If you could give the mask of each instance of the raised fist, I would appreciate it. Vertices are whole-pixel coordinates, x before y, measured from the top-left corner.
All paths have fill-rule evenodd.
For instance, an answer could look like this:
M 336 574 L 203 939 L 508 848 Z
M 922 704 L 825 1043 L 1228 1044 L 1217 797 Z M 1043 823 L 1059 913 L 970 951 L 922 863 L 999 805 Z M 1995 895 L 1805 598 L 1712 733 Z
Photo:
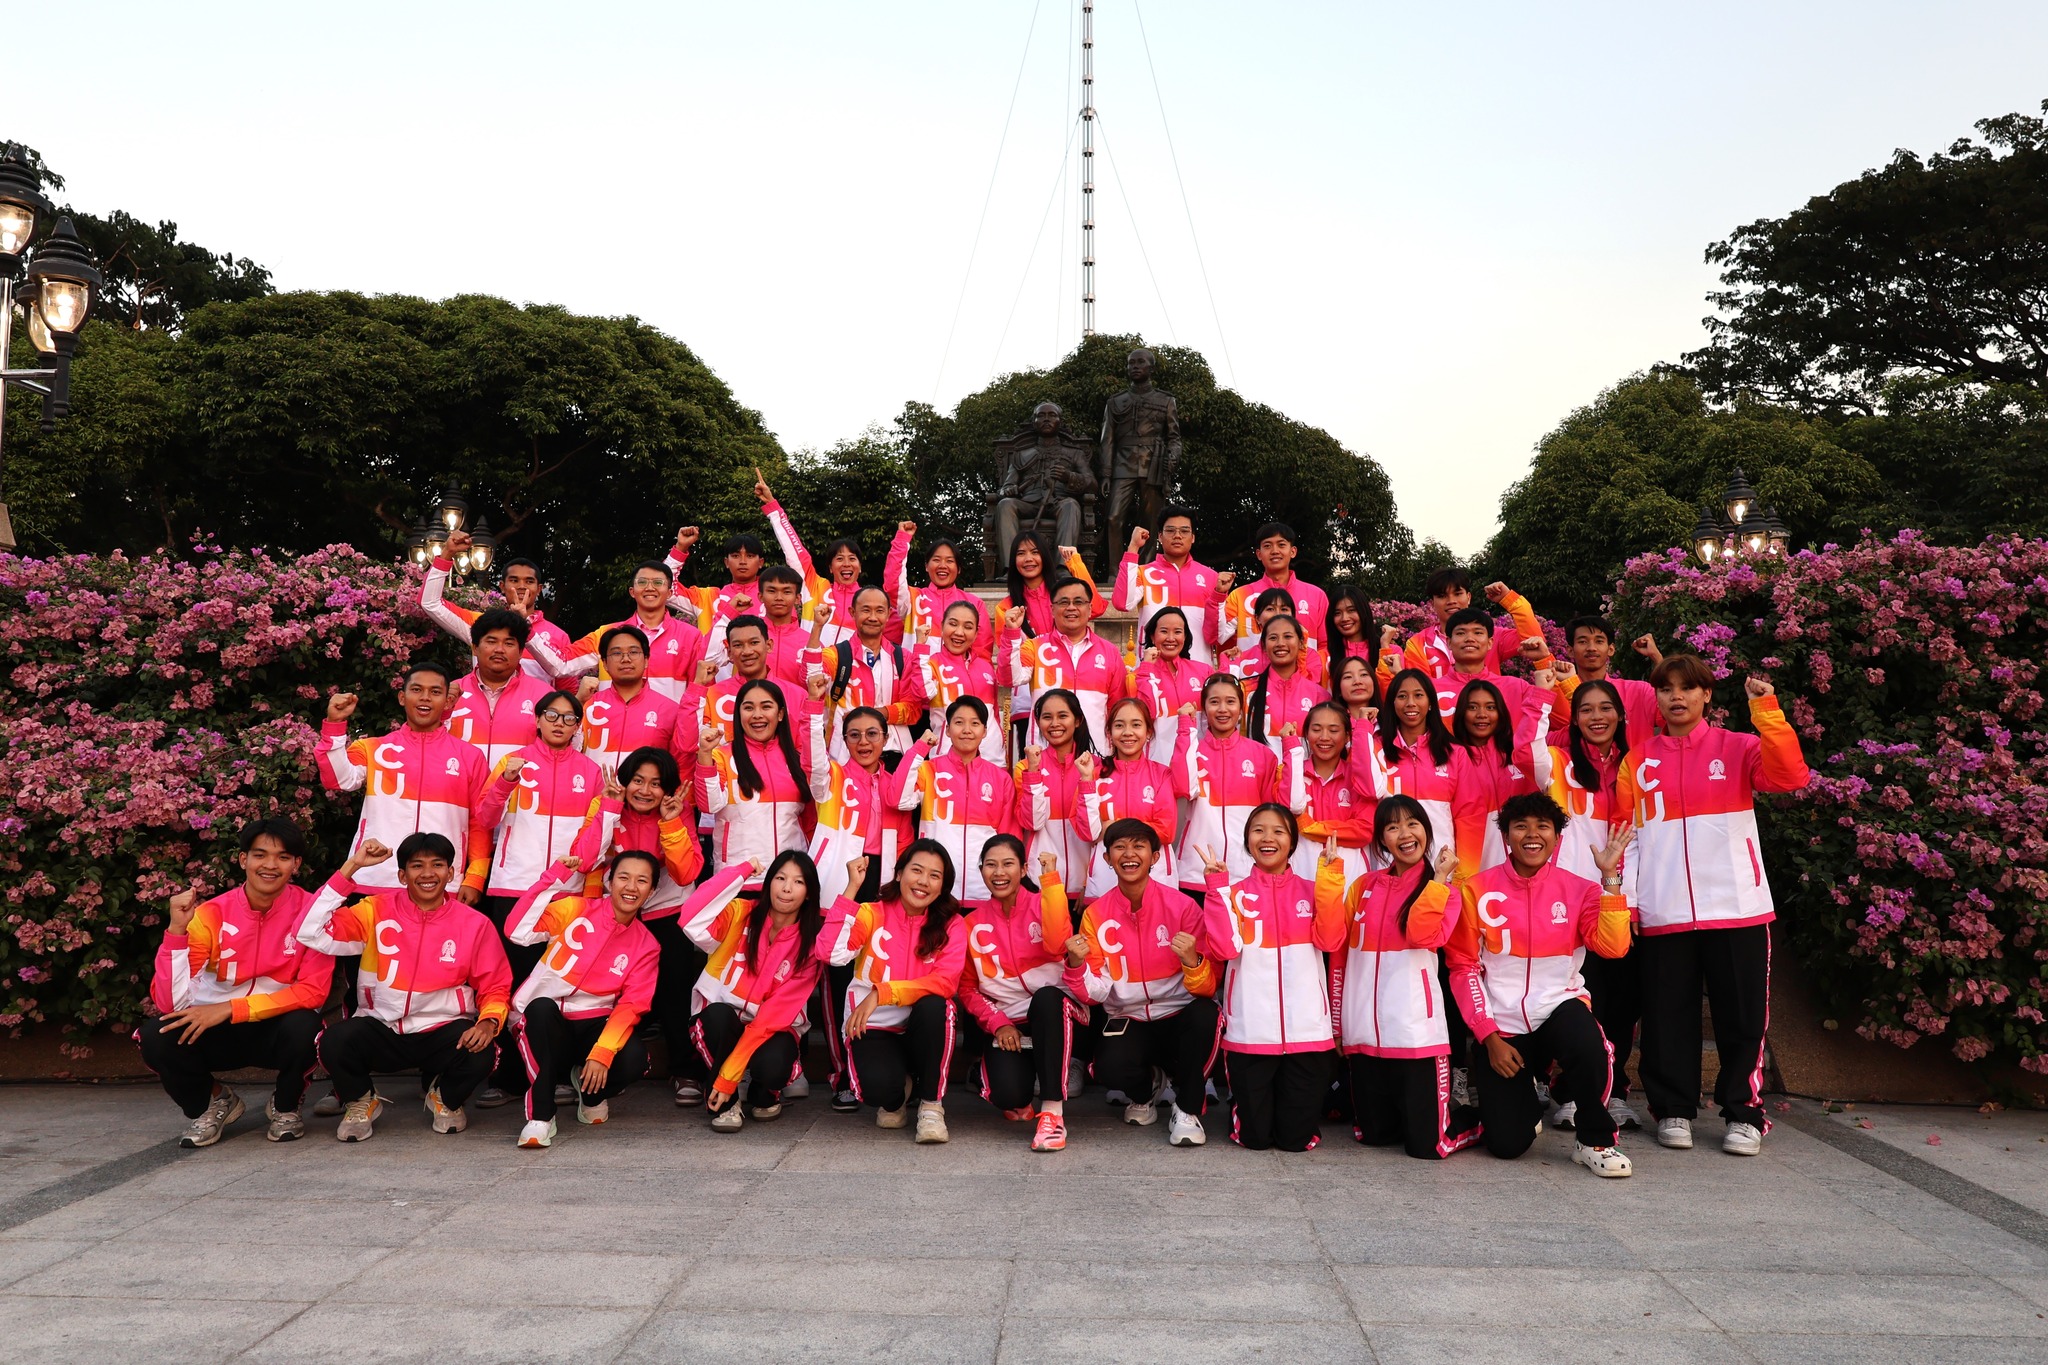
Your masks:
M 1041 883 L 1058 877 L 1058 860 L 1057 855 L 1050 851 L 1043 851 L 1038 855 L 1039 869 L 1039 879 Z
M 1144 527 L 1134 527 L 1131 532 L 1127 549 L 1127 553 L 1134 556 L 1138 554 L 1149 541 L 1151 535 Z
M 195 887 L 179 893 L 170 900 L 167 933 L 177 935 L 185 934 L 201 900 L 201 892 Z
M 823 701 L 829 692 L 832 679 L 827 675 L 821 672 L 812 674 L 805 680 L 808 694 L 812 701 Z
M 452 559 L 457 558 L 471 549 L 474 542 L 470 533 L 463 530 L 449 532 L 445 543 L 447 556 Z
M 676 547 L 687 551 L 694 546 L 701 537 L 701 529 L 695 525 L 680 527 L 676 536 Z
M 1489 601 L 1495 604 L 1500 604 L 1511 591 L 1505 583 L 1496 581 L 1484 586 L 1484 594 Z
M 358 699 L 355 693 L 335 693 L 330 696 L 326 710 L 326 719 L 330 721 L 345 721 L 352 717 L 357 708 Z
M 364 841 L 355 852 L 353 859 L 360 868 L 378 865 L 392 857 L 393 851 L 379 840 L 372 838 Z
M 1081 780 L 1087 782 L 1095 782 L 1099 769 L 1098 761 L 1093 753 L 1083 753 L 1076 758 L 1075 765 L 1077 773 Z
M 1774 685 L 1766 679 L 1753 675 L 1748 675 L 1745 680 L 1745 689 L 1748 696 L 1753 699 L 1774 695 Z
M 897 531 L 899 535 L 908 537 L 916 535 L 917 523 L 909 520 L 905 520 L 898 523 Z

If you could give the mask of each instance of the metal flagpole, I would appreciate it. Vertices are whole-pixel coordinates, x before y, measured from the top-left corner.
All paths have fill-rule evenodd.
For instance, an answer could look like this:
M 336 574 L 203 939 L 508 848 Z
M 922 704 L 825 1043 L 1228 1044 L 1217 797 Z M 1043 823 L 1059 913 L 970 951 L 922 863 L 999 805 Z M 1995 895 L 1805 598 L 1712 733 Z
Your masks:
M 1093 0 L 1082 0 L 1081 66 L 1082 94 L 1080 115 L 1082 120 L 1081 242 L 1082 290 L 1082 327 L 1084 340 L 1095 335 L 1095 324 L 1093 179 L 1094 129 L 1092 35 Z

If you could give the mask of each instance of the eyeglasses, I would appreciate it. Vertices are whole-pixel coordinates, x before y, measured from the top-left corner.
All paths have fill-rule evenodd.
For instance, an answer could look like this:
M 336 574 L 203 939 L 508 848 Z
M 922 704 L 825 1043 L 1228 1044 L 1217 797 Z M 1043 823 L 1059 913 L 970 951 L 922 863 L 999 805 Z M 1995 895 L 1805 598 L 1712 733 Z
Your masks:
M 574 713 L 555 710 L 550 710 L 541 713 L 538 719 L 560 723 L 574 723 L 577 719 Z

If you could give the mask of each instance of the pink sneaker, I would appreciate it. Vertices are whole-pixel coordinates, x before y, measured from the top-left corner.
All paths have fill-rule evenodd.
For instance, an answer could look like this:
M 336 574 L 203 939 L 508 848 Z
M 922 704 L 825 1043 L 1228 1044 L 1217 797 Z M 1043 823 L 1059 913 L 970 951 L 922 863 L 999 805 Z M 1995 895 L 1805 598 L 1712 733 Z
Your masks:
M 1033 1151 L 1043 1152 L 1063 1150 L 1066 1144 L 1066 1128 L 1063 1115 L 1045 1113 L 1039 1115 L 1031 1147 Z
M 1004 1119 L 1015 1122 L 1031 1120 L 1037 1112 L 1031 1105 L 1002 1111 Z

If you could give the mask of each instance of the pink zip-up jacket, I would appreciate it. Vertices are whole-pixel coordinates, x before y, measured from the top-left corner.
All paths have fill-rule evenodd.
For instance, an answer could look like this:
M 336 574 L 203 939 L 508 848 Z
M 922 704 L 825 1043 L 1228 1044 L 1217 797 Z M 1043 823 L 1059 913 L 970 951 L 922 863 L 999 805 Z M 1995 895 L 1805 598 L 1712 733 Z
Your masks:
M 1621 696 L 1627 738 L 1631 748 L 1640 747 L 1652 736 L 1663 731 L 1663 720 L 1655 689 L 1646 682 L 1610 674 L 1603 680 L 1615 687 Z M 1573 675 L 1558 678 L 1553 685 L 1558 699 L 1556 712 L 1559 730 L 1569 728 L 1572 713 L 1572 702 L 1578 688 L 1586 680 Z
M 567 680 L 590 673 L 607 680 L 598 649 L 605 631 L 615 626 L 630 626 L 640 630 L 649 640 L 649 658 L 645 677 L 648 688 L 673 701 L 678 700 L 705 653 L 705 633 L 678 617 L 666 616 L 661 624 L 651 629 L 635 615 L 571 640 L 566 653 L 557 653 L 551 644 L 536 639 L 529 642 L 529 648 L 556 679 Z
M 629 850 L 651 853 L 660 861 L 661 871 L 655 890 L 641 909 L 642 921 L 674 916 L 703 870 L 703 857 L 688 808 L 673 821 L 662 821 L 658 814 L 633 811 L 617 799 L 600 798 L 592 817 L 582 828 L 571 851 L 578 857 L 585 876 L 585 898 L 594 900 L 603 894 L 603 875 L 612 855 Z
M 923 709 L 932 732 L 943 737 L 946 731 L 946 709 L 963 696 L 972 696 L 984 702 L 989 711 L 989 721 L 979 755 L 990 762 L 1003 763 L 1007 754 L 1004 718 L 997 710 L 997 685 L 994 664 L 975 655 L 955 656 L 946 652 L 942 645 L 936 643 L 917 648 L 913 656 L 907 654 L 902 698 Z
M 1091 630 L 1077 643 L 1057 634 L 1030 638 L 1005 628 L 997 641 L 997 680 L 1017 689 L 1027 689 L 1032 699 L 1051 689 L 1064 688 L 1075 693 L 1092 736 L 1107 736 L 1107 709 L 1126 694 L 1130 676 L 1121 650 Z M 1034 722 L 1028 743 L 1042 743 Z
M 1203 864 L 1195 849 L 1205 845 L 1214 856 L 1224 858 L 1234 877 L 1248 874 L 1253 864 L 1243 845 L 1243 833 L 1251 811 L 1259 804 L 1279 798 L 1278 761 L 1271 749 L 1236 732 L 1221 740 L 1197 717 L 1198 724 L 1181 728 L 1171 769 L 1176 795 L 1190 801 L 1178 854 L 1181 886 L 1191 889 L 1204 887 Z M 1190 736 L 1199 727 L 1200 738 L 1191 742 Z
M 465 645 L 471 645 L 471 625 L 483 613 L 445 601 L 445 590 L 454 562 L 444 555 L 433 560 L 423 582 L 419 604 L 425 614 L 447 633 Z M 546 643 L 558 658 L 570 648 L 571 638 L 562 627 L 546 619 L 543 611 L 536 607 L 525 615 L 530 628 L 529 643 L 521 659 L 522 672 L 544 682 L 551 681 L 552 675 L 533 650 L 531 641 L 538 639 Z
M 779 624 L 762 616 L 767 629 L 766 676 L 777 683 L 790 698 L 804 695 L 807 678 L 821 662 L 821 651 L 811 644 L 809 624 L 799 615 Z M 706 658 L 712 661 L 724 675 L 731 676 L 732 671 L 726 645 L 726 632 L 729 621 L 721 620 L 713 629 L 706 645 Z
M 1567 827 L 1561 832 L 1553 862 L 1568 871 L 1597 882 L 1601 877 L 1593 854 L 1604 847 L 1615 827 L 1629 823 L 1630 813 L 1617 804 L 1617 785 L 1625 755 L 1613 755 L 1604 760 L 1596 753 L 1588 752 L 1598 778 L 1592 790 L 1582 785 L 1573 769 L 1569 749 L 1555 744 L 1548 749 L 1547 770 L 1547 790 L 1569 816 Z M 1637 852 L 1633 846 L 1624 853 L 1622 865 L 1622 894 L 1632 908 L 1637 904 L 1636 879 Z
M 1135 761 L 1116 760 L 1110 773 L 1080 787 L 1080 807 L 1075 817 L 1076 830 L 1091 846 L 1091 860 L 1084 894 L 1091 899 L 1114 891 L 1118 881 L 1099 845 L 1104 829 L 1121 818 L 1144 820 L 1160 836 L 1161 851 L 1153 866 L 1152 877 L 1169 885 L 1177 882 L 1177 859 L 1174 844 L 1178 821 L 1178 806 L 1171 770 L 1164 764 L 1145 757 Z
M 757 860 L 765 867 L 781 852 L 806 848 L 813 804 L 831 796 L 829 761 L 823 738 L 823 702 L 813 702 L 803 697 L 802 725 L 792 727 L 802 771 L 792 772 L 778 742 L 741 739 L 763 785 L 751 795 L 743 790 L 733 751 L 715 750 L 713 765 L 698 763 L 694 769 L 698 804 L 714 821 L 714 865 L 721 869 Z M 745 890 L 757 890 L 759 877 L 749 877 Z
M 448 838 L 464 871 L 462 886 L 482 891 L 490 857 L 491 836 L 473 814 L 490 782 L 490 769 L 481 750 L 439 728 L 421 732 L 404 725 L 379 739 L 348 740 L 346 721 L 325 721 L 315 761 L 325 790 L 365 792 L 351 852 L 373 838 L 394 849 L 409 835 L 420 832 L 439 833 Z M 365 869 L 364 885 L 391 888 L 399 886 L 395 858 Z
M 1197 998 L 1214 996 L 1220 974 L 1215 960 L 1199 948 L 1203 935 L 1203 913 L 1187 896 L 1152 877 L 1135 907 L 1121 889 L 1096 899 L 1084 913 L 1080 934 L 1090 945 L 1083 965 L 1066 967 L 1062 983 L 1070 995 L 1102 1005 L 1109 1017 L 1147 1021 L 1172 1017 Z M 1172 938 L 1185 931 L 1198 941 L 1196 965 L 1186 967 L 1171 947 Z
M 1509 797 L 1547 789 L 1550 779 L 1548 737 L 1553 693 L 1530 687 L 1524 693 L 1524 709 L 1514 723 L 1512 756 L 1504 758 L 1495 744 L 1453 745 L 1451 769 L 1451 809 L 1461 876 L 1468 879 L 1482 869 L 1504 863 L 1507 853 L 1495 818 Z
M 817 804 L 809 851 L 819 873 L 822 897 L 827 905 L 840 896 L 859 889 L 846 887 L 846 864 L 858 855 L 870 856 L 881 870 L 892 871 L 899 853 L 916 837 L 916 822 L 908 812 L 897 808 L 887 789 L 890 773 L 885 765 L 872 772 L 851 761 L 834 761 L 831 766 L 828 797 Z
M 1391 755 L 1381 742 L 1375 726 L 1362 719 L 1353 722 L 1349 759 L 1356 784 L 1376 801 L 1402 793 L 1418 800 L 1428 815 L 1435 848 L 1455 847 L 1456 831 L 1452 812 L 1453 782 L 1451 761 L 1437 764 L 1424 735 L 1411 744 L 1397 735 Z
M 1042 882 L 1037 893 L 1019 887 L 1008 911 L 992 899 L 963 905 L 966 922 L 966 966 L 957 998 L 989 1033 L 1027 1017 L 1034 992 L 1048 986 L 1062 986 L 1065 975 L 1065 942 L 1075 931 L 1065 887 L 1056 877 Z
M 1013 780 L 1016 790 L 1015 825 L 1025 832 L 1028 848 L 1026 863 L 1035 869 L 1040 852 L 1052 852 L 1058 860 L 1062 883 L 1085 885 L 1094 853 L 1093 842 L 1082 830 L 1083 783 L 1073 761 L 1049 747 L 1042 750 L 1037 767 L 1029 767 L 1021 761 L 1015 766 Z
M 1331 956 L 1331 993 L 1342 1052 L 1396 1058 L 1447 1056 L 1450 1050 L 1445 1003 L 1438 993 L 1438 953 L 1458 924 L 1449 887 L 1433 878 L 1421 886 L 1403 931 L 1399 911 L 1424 877 L 1427 865 L 1420 863 L 1403 874 L 1385 868 L 1355 880 L 1345 894 L 1347 921 L 1344 950 Z
M 955 866 L 959 900 L 986 900 L 988 893 L 979 868 L 982 847 L 996 833 L 1021 833 L 1016 822 L 1016 795 L 1011 775 L 1001 767 L 978 757 L 964 764 L 952 751 L 929 757 L 921 743 L 912 750 L 885 783 L 887 798 L 900 809 L 920 812 L 919 834 L 945 846 Z
M 604 775 L 593 760 L 571 748 L 555 748 L 537 740 L 505 758 L 497 765 L 476 816 L 481 824 L 497 833 L 486 892 L 495 896 L 519 896 L 534 887 L 549 866 L 572 850 L 579 834 L 597 815 L 597 800 L 604 788 Z
M 1461 882 L 1462 911 L 1446 948 L 1451 988 L 1476 1039 L 1482 1042 L 1498 1031 L 1521 1037 L 1539 1027 L 1566 998 L 1587 999 L 1580 968 L 1587 948 L 1609 959 L 1626 954 L 1630 939 L 1629 910 L 1621 895 L 1604 895 L 1599 885 L 1549 864 L 1527 878 L 1505 863 Z
M 550 684 L 523 671 L 514 675 L 494 700 L 474 670 L 457 681 L 455 704 L 442 722 L 450 734 L 483 750 L 488 765 L 494 767 L 507 755 L 533 742 L 537 736 L 536 706 L 541 698 L 553 690 Z
M 1232 883 L 1223 872 L 1208 877 L 1203 912 L 1203 952 L 1230 964 L 1224 988 L 1224 1047 L 1227 1051 L 1270 1054 L 1322 1051 L 1333 1047 L 1335 1038 L 1324 955 L 1343 947 L 1346 923 L 1341 864 L 1325 864 L 1315 883 L 1288 871 L 1276 875 L 1255 867 L 1250 875 Z
M 506 937 L 524 946 L 547 945 L 542 957 L 514 995 L 511 1008 L 520 1015 L 537 999 L 555 999 L 566 1019 L 606 1018 L 606 1023 L 587 1057 L 609 1067 L 650 1007 L 658 978 L 659 944 L 637 917 L 622 924 L 608 898 L 585 899 L 568 889 L 582 879 L 558 863 L 546 870 L 545 879 L 525 893 L 508 916 Z
M 957 584 L 943 588 L 934 586 L 912 589 L 908 584 L 905 572 L 911 539 L 899 531 L 886 559 L 883 586 L 889 592 L 896 611 L 903 622 L 903 640 L 906 646 L 929 641 L 937 647 L 940 625 L 948 608 L 956 602 L 969 602 L 975 606 L 980 623 L 970 652 L 977 657 L 990 659 L 994 645 L 994 630 L 987 607 L 980 597 Z
M 1247 650 L 1258 645 L 1259 635 L 1255 606 L 1258 597 L 1269 588 L 1283 587 L 1294 600 L 1296 618 L 1305 634 L 1321 649 L 1325 643 L 1328 617 L 1328 599 L 1322 589 L 1306 581 L 1297 573 L 1290 573 L 1290 580 L 1282 585 L 1263 574 L 1254 582 L 1236 587 L 1229 595 L 1225 608 L 1225 622 L 1222 630 L 1224 647 Z
M 1200 702 L 1202 686 L 1214 669 L 1184 656 L 1171 662 L 1157 659 L 1139 664 L 1132 674 L 1130 692 L 1145 701 L 1154 719 L 1154 733 L 1149 756 L 1162 763 L 1171 763 L 1178 731 L 1185 724 L 1201 725 Z M 1180 707 L 1191 703 L 1198 709 L 1192 717 L 1180 716 Z M 1098 736 L 1098 740 L 1107 743 L 1107 736 Z
M 602 688 L 587 702 L 579 738 L 581 750 L 607 774 L 612 774 L 626 755 L 642 746 L 669 750 L 684 766 L 693 761 L 698 736 L 683 707 L 648 682 L 630 699 L 622 697 L 612 685 Z
M 900 753 L 907 751 L 910 741 L 908 728 L 924 713 L 922 703 L 915 699 L 907 678 L 914 670 L 914 659 L 885 637 L 881 649 L 871 652 L 854 636 L 821 649 L 813 672 L 835 679 L 842 656 L 848 659 L 845 693 L 834 698 L 834 717 L 840 719 L 857 707 L 871 707 L 882 712 L 887 730 L 886 746 Z M 847 762 L 849 755 L 840 725 L 835 722 L 827 736 L 829 752 L 834 760 Z M 900 674 L 896 663 L 899 652 L 903 655 Z
M 1499 689 L 1511 715 L 1520 715 L 1527 712 L 1530 694 L 1535 693 L 1554 706 L 1555 692 L 1537 688 L 1522 678 L 1486 671 L 1475 675 L 1467 675 L 1454 672 L 1438 675 L 1435 680 L 1439 711 L 1447 726 L 1453 724 L 1458 704 L 1467 685 L 1475 681 L 1488 681 Z
M 1267 744 L 1278 757 L 1284 758 L 1289 751 L 1299 747 L 1309 711 L 1330 697 L 1329 691 L 1309 673 L 1306 667 L 1297 667 L 1292 677 L 1283 677 L 1269 669 L 1262 675 L 1265 688 L 1264 730 Z M 1250 705 L 1256 700 L 1256 691 L 1261 679 L 1249 679 L 1246 701 L 1248 722 Z M 1295 728 L 1292 737 L 1282 733 L 1288 724 Z
M 1509 662 L 1519 657 L 1520 642 L 1525 638 L 1542 638 L 1541 626 L 1530 604 L 1520 594 L 1509 591 L 1497 606 L 1508 614 L 1505 625 L 1496 617 L 1492 651 L 1487 658 L 1492 671 L 1503 671 Z M 1408 639 L 1398 667 L 1414 667 L 1438 677 L 1456 673 L 1456 664 L 1441 623 L 1427 626 Z
M 1138 612 L 1137 638 L 1143 640 L 1152 618 L 1166 606 L 1180 607 L 1189 624 L 1188 657 L 1206 666 L 1214 662 L 1225 598 L 1218 590 L 1217 572 L 1191 558 L 1177 568 L 1162 555 L 1140 563 L 1128 550 L 1119 562 L 1112 598 L 1118 610 Z
M 931 995 L 953 1000 L 966 959 L 967 922 L 957 915 L 947 924 L 945 940 L 933 956 L 921 956 L 917 946 L 924 918 L 909 916 L 898 899 L 856 904 L 844 896 L 832 909 L 837 931 L 829 939 L 828 961 L 833 965 L 855 964 L 844 1005 L 848 1016 L 872 993 L 880 997 L 867 1026 L 882 1031 L 900 1031 L 917 1001 Z
M 762 506 L 787 564 L 798 569 L 805 579 L 804 619 L 813 621 L 819 602 L 830 602 L 830 617 L 821 633 L 820 644 L 827 647 L 851 640 L 855 636 L 853 602 L 863 585 L 841 583 L 817 567 L 781 503 L 772 499 Z M 884 632 L 885 641 L 901 644 L 903 632 L 902 617 L 893 612 Z
M 1628 753 L 1617 782 L 1616 813 L 1634 821 L 1638 836 L 1630 854 L 1636 861 L 1641 930 L 1646 935 L 1702 928 L 1739 927 L 1767 922 L 1774 917 L 1773 900 L 1761 860 L 1753 793 L 1789 793 L 1804 788 L 1811 775 L 1797 738 L 1775 695 L 1751 699 L 1750 716 L 1757 733 L 1745 734 L 1703 724 L 1681 739 L 1658 734 Z
M 1338 841 L 1348 883 L 1367 871 L 1376 801 L 1368 788 L 1360 788 L 1353 765 L 1341 755 L 1329 776 L 1320 775 L 1306 743 L 1294 746 L 1282 763 L 1280 781 L 1285 803 L 1296 816 L 1300 836 L 1291 864 L 1298 875 L 1312 879 L 1327 841 L 1334 836 Z
M 254 1022 L 299 1009 L 321 1009 L 331 987 L 332 959 L 324 954 L 302 951 L 296 936 L 314 897 L 299 887 L 287 885 L 267 912 L 258 913 L 250 906 L 244 889 L 238 887 L 198 904 L 184 934 L 165 933 L 156 956 L 150 996 L 159 1014 L 201 1005 L 230 1003 L 230 1023 Z
M 335 957 L 361 956 L 356 1014 L 376 1018 L 398 1033 L 423 1033 L 465 1017 L 506 1019 L 511 991 L 511 973 L 496 926 L 481 913 L 449 897 L 431 912 L 421 910 L 404 890 L 380 892 L 343 904 L 360 889 L 355 882 L 337 872 L 312 901 L 297 933 L 301 946 Z

